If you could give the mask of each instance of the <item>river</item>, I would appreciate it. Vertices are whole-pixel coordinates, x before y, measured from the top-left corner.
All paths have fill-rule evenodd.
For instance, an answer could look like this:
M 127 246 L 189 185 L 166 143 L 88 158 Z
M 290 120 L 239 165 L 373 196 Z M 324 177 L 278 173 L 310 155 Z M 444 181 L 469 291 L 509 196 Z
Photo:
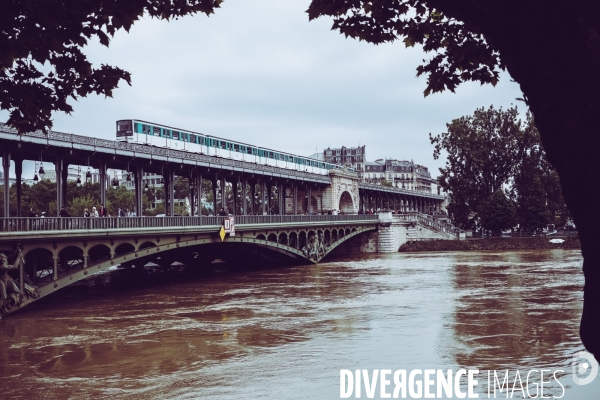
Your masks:
M 565 370 L 545 386 L 545 395 L 580 400 L 600 398 L 600 377 L 584 387 L 573 384 L 570 362 L 575 353 L 584 349 L 577 334 L 582 305 L 582 258 L 579 251 L 561 250 L 532 251 L 405 253 L 351 256 L 333 259 L 317 265 L 246 270 L 243 266 L 217 267 L 205 273 L 179 267 L 134 270 L 116 270 L 93 277 L 66 288 L 0 321 L 0 356 L 0 399 L 164 399 L 260 398 L 271 399 L 330 399 L 340 398 L 340 370 L 407 369 L 479 369 L 478 398 L 487 398 L 487 370 L 509 370 L 512 388 L 512 372 L 519 370 L 524 382 L 529 369 Z M 519 389 L 513 398 L 523 398 Z

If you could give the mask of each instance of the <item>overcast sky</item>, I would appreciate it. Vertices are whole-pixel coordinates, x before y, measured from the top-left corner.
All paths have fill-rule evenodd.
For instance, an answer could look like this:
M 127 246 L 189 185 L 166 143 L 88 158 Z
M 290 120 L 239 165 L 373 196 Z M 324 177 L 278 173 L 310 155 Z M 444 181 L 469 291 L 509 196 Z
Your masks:
M 443 132 L 448 122 L 484 106 L 508 107 L 513 103 L 524 109 L 523 103 L 514 100 L 522 94 L 506 73 L 495 88 L 472 83 L 460 85 L 456 93 L 437 94 L 424 98 L 425 77 L 416 78 L 416 68 L 427 55 L 417 48 L 406 49 L 401 42 L 377 46 L 345 37 L 331 30 L 332 19 L 324 18 L 309 23 L 306 11 L 310 0 L 226 0 L 212 17 L 199 15 L 170 22 L 146 19 L 135 24 L 129 33 L 122 31 L 116 34 L 108 49 L 97 44 L 88 45 L 85 52 L 95 66 L 105 63 L 118 66 L 132 73 L 132 87 L 122 84 L 109 99 L 94 95 L 73 103 L 74 114 L 54 114 L 54 130 L 104 138 L 115 138 L 115 120 L 135 118 L 254 144 L 302 155 L 308 155 L 327 147 L 366 145 L 367 160 L 386 158 L 409 159 L 429 167 L 435 177 L 442 162 L 433 160 L 428 134 Z M 8 112 L 0 112 L 0 121 L 8 118 Z

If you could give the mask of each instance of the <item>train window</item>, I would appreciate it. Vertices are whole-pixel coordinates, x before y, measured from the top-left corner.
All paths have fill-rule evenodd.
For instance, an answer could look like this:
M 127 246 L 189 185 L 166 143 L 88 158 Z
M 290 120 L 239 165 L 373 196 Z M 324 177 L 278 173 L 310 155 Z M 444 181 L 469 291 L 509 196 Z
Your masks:
M 192 143 L 197 143 L 197 136 L 193 134 L 190 135 L 190 140 L 188 140 Z
M 221 140 L 220 147 L 223 149 L 227 149 L 228 147 L 228 142 L 222 141 Z
M 152 131 L 152 134 L 155 136 L 161 136 L 161 131 L 159 127 L 151 127 Z
M 268 153 L 268 157 L 272 159 L 274 158 L 274 153 L 269 151 Z
M 172 131 L 172 139 L 176 140 L 180 140 L 180 132 L 176 131 Z
M 205 138 L 202 136 L 198 136 L 197 139 L 197 143 L 201 145 L 204 145 L 205 143 Z
M 258 149 L 256 148 L 249 148 L 252 150 L 252 154 L 256 156 L 257 154 L 258 156 Z
M 135 123 L 135 132 L 138 133 L 143 133 L 143 131 L 142 124 L 138 123 Z
M 238 144 L 234 144 L 234 151 L 238 152 L 240 151 L 239 146 Z

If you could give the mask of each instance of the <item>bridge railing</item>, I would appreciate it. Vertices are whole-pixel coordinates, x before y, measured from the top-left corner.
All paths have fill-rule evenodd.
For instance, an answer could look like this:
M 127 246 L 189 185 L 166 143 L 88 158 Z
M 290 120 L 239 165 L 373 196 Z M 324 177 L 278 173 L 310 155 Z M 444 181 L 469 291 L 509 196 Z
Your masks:
M 190 227 L 222 225 L 226 216 L 195 216 L 191 217 L 177 216 L 173 217 L 167 216 L 165 217 L 99 217 L 95 218 L 75 217 L 53 217 L 37 218 L 19 217 L 0 218 L 0 229 L 4 232 L 28 232 L 43 231 L 111 229 L 173 227 Z M 377 215 L 359 214 L 350 214 L 346 215 L 257 215 L 235 216 L 235 225 L 254 224 L 321 222 L 378 220 Z

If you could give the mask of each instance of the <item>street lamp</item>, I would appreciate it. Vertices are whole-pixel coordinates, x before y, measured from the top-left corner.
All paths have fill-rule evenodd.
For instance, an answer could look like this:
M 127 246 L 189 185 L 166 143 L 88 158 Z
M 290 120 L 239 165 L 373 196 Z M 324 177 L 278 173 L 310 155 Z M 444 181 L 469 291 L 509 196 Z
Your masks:
M 38 182 L 39 180 L 37 173 L 35 174 L 34 175 L 33 180 L 34 182 Z
M 144 187 L 144 191 L 147 192 L 149 188 L 148 183 L 146 182 Z
M 77 187 L 81 187 L 82 183 L 81 178 L 80 180 L 80 176 L 78 176 L 76 183 Z
M 43 167 L 43 165 L 44 164 L 40 163 L 40 167 L 38 173 L 41 178 L 42 179 L 43 179 L 45 175 L 45 171 Z
M 86 173 L 86 182 L 89 181 L 91 181 L 92 177 L 92 174 L 89 167 L 88 168 L 88 169 Z

